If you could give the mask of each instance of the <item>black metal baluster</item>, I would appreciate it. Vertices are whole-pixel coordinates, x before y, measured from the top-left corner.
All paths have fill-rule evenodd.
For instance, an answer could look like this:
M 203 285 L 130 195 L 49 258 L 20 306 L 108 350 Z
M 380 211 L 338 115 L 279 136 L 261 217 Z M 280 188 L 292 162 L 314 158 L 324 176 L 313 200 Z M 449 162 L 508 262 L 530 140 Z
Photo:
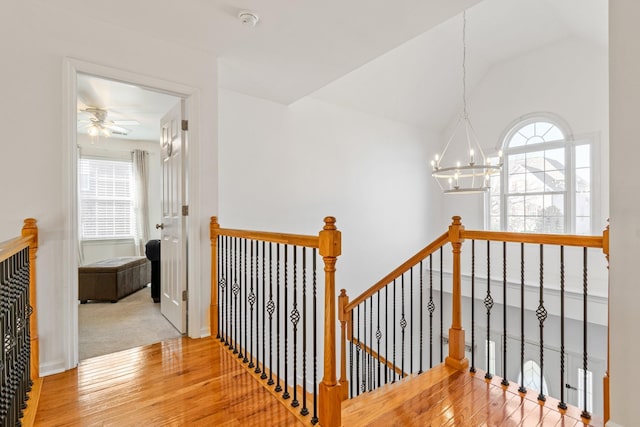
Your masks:
M 291 397 L 288 391 L 288 339 L 287 317 L 288 303 L 288 269 L 289 271 L 288 259 L 289 245 L 285 245 L 284 248 L 284 309 L 282 310 L 283 316 L 283 322 L 284 326 L 283 330 L 284 334 L 284 391 L 282 397 L 285 400 Z M 294 385 L 295 387 L 295 380 Z
M 435 310 L 435 304 L 433 301 L 433 255 L 429 255 L 429 301 L 428 305 L 429 315 L 429 364 L 430 368 L 433 368 L 433 314 Z
M 362 381 L 360 385 L 362 393 L 366 392 L 367 374 L 368 371 L 367 366 L 367 355 L 368 351 L 367 342 L 367 321 L 366 323 L 367 315 L 367 300 L 365 299 L 362 304 L 363 306 L 363 341 L 362 362 Z
M 444 347 L 443 349 L 444 340 L 443 323 L 444 325 L 443 312 L 443 306 L 444 308 L 443 299 L 444 288 L 443 271 L 443 249 L 441 246 L 440 251 L 440 305 L 439 309 L 440 315 L 440 363 L 444 362 Z
M 560 246 L 560 318 L 561 324 L 560 328 L 561 336 L 560 361 L 560 401 L 558 404 L 558 408 L 562 410 L 566 410 L 567 406 L 564 399 L 565 394 L 565 323 L 565 282 L 564 259 L 564 246 Z
M 388 363 L 389 357 L 388 359 L 389 354 L 388 349 L 388 335 L 389 331 L 388 324 L 388 310 L 389 306 L 388 293 L 389 286 L 387 285 L 385 288 L 385 357 L 386 361 L 384 366 L 385 380 L 385 384 L 389 383 L 388 382 L 388 376 L 389 370 Z
M 410 351 L 410 368 L 409 372 L 413 374 L 413 348 L 414 350 L 413 343 L 413 322 L 414 324 L 413 317 L 413 267 L 411 267 L 410 272 L 410 295 L 409 299 L 410 309 L 410 322 L 409 320 L 410 328 L 410 343 L 409 347 Z
M 404 274 L 402 274 L 401 279 L 401 319 L 399 324 L 401 328 L 401 368 L 400 379 L 402 379 L 405 373 L 405 333 L 407 322 L 405 316 L 405 285 Z
M 581 414 L 581 418 L 590 419 L 591 415 L 588 409 L 588 399 L 587 401 L 588 393 L 588 386 L 587 382 L 588 374 L 588 364 L 587 341 L 587 316 L 588 294 L 588 281 L 587 258 L 587 247 L 583 247 L 583 252 L 583 396 L 584 408 Z
M 222 236 L 218 235 L 217 238 L 217 279 L 217 288 L 218 292 L 217 305 L 217 312 L 218 322 L 216 334 L 216 338 L 219 339 L 221 338 L 221 327 L 222 323 L 221 318 L 222 307 L 221 302 L 222 289 L 221 286 L 223 278 L 222 265 L 222 261 L 221 263 L 223 249 Z
M 232 289 L 233 293 L 232 319 L 235 324 L 232 328 L 232 340 L 233 354 L 238 354 L 239 352 L 238 348 L 239 332 L 239 312 L 238 301 L 239 289 L 240 289 L 238 281 L 238 238 L 233 238 L 233 285 Z M 235 312 L 233 311 L 235 306 Z
M 244 298 L 244 325 L 243 323 L 244 331 L 244 345 L 241 347 L 241 355 L 243 358 L 243 363 L 248 363 L 247 353 L 249 345 L 248 342 L 248 329 L 247 316 L 248 312 L 247 305 L 248 294 L 247 289 L 247 282 L 248 278 L 247 273 L 247 239 L 242 239 L 243 243 L 243 256 L 244 260 L 243 264 L 244 270 L 243 269 L 244 276 L 243 285 L 245 298 Z M 242 354 L 243 350 L 245 354 Z
M 536 311 L 536 315 L 539 321 L 540 349 L 540 389 L 538 397 L 538 400 L 545 402 L 546 398 L 543 392 L 544 376 L 544 343 L 543 339 L 544 335 L 544 322 L 547 317 L 547 311 L 544 305 L 544 297 L 543 254 L 543 245 L 540 243 L 540 272 L 539 301 L 539 305 Z
M 256 300 L 256 296 L 254 292 L 254 280 L 257 280 L 257 275 L 254 275 L 254 241 L 250 241 L 250 258 L 251 262 L 250 269 L 250 292 L 248 297 L 250 306 L 249 335 L 249 349 L 250 355 L 248 368 L 254 368 L 256 365 L 254 365 L 253 360 L 256 356 L 254 352 L 253 342 L 254 332 L 253 324 L 254 318 L 254 307 Z M 257 312 L 255 318 L 256 324 L 255 333 L 257 337 Z M 257 349 L 257 338 L 256 339 L 256 351 Z M 257 365 L 257 357 L 256 359 L 256 363 Z
M 278 311 L 276 314 L 276 358 L 277 372 L 276 376 L 277 382 L 276 386 L 274 390 L 277 392 L 281 392 L 282 388 L 280 384 L 280 318 L 279 314 L 281 310 L 280 301 L 280 245 L 278 242 L 276 245 L 276 304 Z
M 298 250 L 297 246 L 293 246 L 293 308 L 290 316 L 293 326 L 293 379 L 293 398 L 291 404 L 292 407 L 296 407 L 300 405 L 297 399 L 297 334 L 297 325 L 300 319 L 300 314 L 297 308 L 298 303 L 297 296 L 297 254 Z
M 262 241 L 262 298 L 262 305 L 261 303 L 262 311 L 262 373 L 260 377 L 262 380 L 267 379 L 266 370 L 266 359 L 267 361 L 266 352 L 266 313 L 267 309 L 265 300 L 266 296 L 266 242 Z
M 309 414 L 306 402 L 307 394 L 307 369 L 306 365 L 307 357 L 307 317 L 308 313 L 307 298 L 307 248 L 303 247 L 302 251 L 303 259 L 302 263 L 303 273 L 302 280 L 303 278 L 303 295 L 302 299 L 303 313 L 303 343 L 302 341 L 303 349 L 302 354 L 303 386 L 301 415 L 305 415 Z
M 372 391 L 375 387 L 373 375 L 373 357 L 370 350 L 368 353 L 369 373 L 369 386 L 368 391 Z M 370 305 L 370 316 L 369 331 L 370 335 L 369 344 L 371 351 L 373 348 L 373 296 L 369 297 Z
M 377 354 L 378 352 L 377 359 L 377 386 L 380 387 L 381 385 L 381 367 L 380 342 L 382 335 L 380 328 L 380 307 L 381 303 L 380 298 L 380 290 L 378 290 L 376 294 L 377 296 L 377 328 L 376 332 L 377 346 Z
M 319 422 L 318 415 L 318 400 L 317 361 L 317 284 L 317 248 L 312 248 L 312 265 L 313 277 L 312 281 L 313 293 L 313 415 L 310 422 L 314 425 Z
M 353 368 L 354 360 L 354 346 L 353 344 L 354 338 L 353 319 L 354 317 L 352 309 L 349 314 L 351 322 L 350 325 L 351 339 L 349 340 L 350 354 L 349 364 L 350 362 L 349 372 L 350 396 L 352 399 L 355 395 L 354 390 L 354 381 L 353 377 L 354 367 Z
M 525 303 L 524 297 L 525 289 L 524 272 L 525 270 L 524 243 L 521 243 L 521 258 L 520 262 L 521 266 L 520 272 L 521 278 L 521 282 L 520 286 L 521 290 L 520 299 L 520 316 L 521 338 L 520 370 L 520 374 L 521 382 L 518 391 L 524 394 L 527 390 L 524 384 L 524 356 L 525 350 L 524 325 Z
M 420 328 L 419 335 L 420 333 L 419 348 L 419 369 L 418 374 L 423 373 L 423 262 L 421 259 L 420 264 L 420 302 L 419 308 Z
M 227 290 L 231 288 L 231 280 L 229 267 L 230 257 L 230 237 L 225 235 L 225 273 L 224 292 L 226 296 L 224 312 L 225 319 L 224 322 L 224 342 L 225 346 L 229 346 L 229 328 L 230 324 L 229 320 L 230 302 L 230 292 Z
M 269 315 L 269 378 L 267 382 L 268 385 L 274 385 L 273 374 L 273 315 L 275 308 L 275 304 L 273 298 L 273 270 L 272 247 L 272 242 L 269 242 L 269 299 L 267 305 L 267 311 Z
M 494 301 L 491 295 L 490 255 L 490 242 L 491 241 L 487 240 L 487 292 L 486 296 L 484 300 L 484 304 L 486 309 L 487 317 L 487 334 L 485 343 L 487 348 L 486 355 L 486 370 L 485 379 L 490 380 L 493 376 L 491 372 L 490 361 L 490 330 L 491 310 L 494 304 Z
M 509 386 L 509 382 L 507 379 L 507 260 L 506 262 L 507 255 L 506 242 L 503 242 L 503 364 L 502 377 L 501 385 L 505 386 Z
M 396 313 L 396 294 L 397 296 L 396 287 L 396 281 L 394 278 L 393 285 L 393 318 L 394 322 L 393 331 L 393 359 L 392 363 L 393 371 L 392 373 L 393 377 L 392 383 L 395 383 L 396 377 L 396 329 L 395 325 Z
M 355 383 L 356 396 L 359 396 L 360 392 L 360 377 L 361 347 L 360 324 L 360 303 L 356 308 L 356 317 L 357 325 L 356 330 L 357 334 L 356 347 L 356 355 L 355 359 L 356 363 L 356 379 Z
M 475 239 L 470 242 L 472 247 L 471 252 L 471 360 L 470 373 L 476 373 L 475 362 Z
M 220 295 L 219 302 L 221 309 L 219 315 L 220 342 L 225 343 L 226 319 L 226 277 L 227 272 L 226 269 L 227 257 L 226 250 L 227 236 L 221 236 L 222 238 L 221 250 L 222 254 L 222 268 L 220 269 L 220 273 L 222 276 L 219 283 L 220 287 Z

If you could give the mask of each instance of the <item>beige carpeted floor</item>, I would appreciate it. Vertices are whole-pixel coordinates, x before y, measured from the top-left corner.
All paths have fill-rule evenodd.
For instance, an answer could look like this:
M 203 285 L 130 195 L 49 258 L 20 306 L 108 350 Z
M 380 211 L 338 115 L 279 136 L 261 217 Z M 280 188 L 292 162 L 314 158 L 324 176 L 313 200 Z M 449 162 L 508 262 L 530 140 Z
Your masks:
M 151 344 L 180 336 L 180 334 L 160 312 L 160 304 L 155 304 L 151 298 L 150 287 L 146 287 L 122 299 L 116 303 L 90 301 L 86 304 L 79 304 L 79 360 L 111 353 L 130 348 Z

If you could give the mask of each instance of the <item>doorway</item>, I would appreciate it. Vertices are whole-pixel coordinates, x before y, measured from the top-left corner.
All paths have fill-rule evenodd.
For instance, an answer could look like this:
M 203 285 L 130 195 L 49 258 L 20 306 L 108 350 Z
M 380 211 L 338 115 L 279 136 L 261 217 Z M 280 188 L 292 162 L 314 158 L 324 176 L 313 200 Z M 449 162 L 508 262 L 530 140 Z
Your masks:
M 107 102 L 99 103 L 95 93 L 100 85 L 113 87 L 117 84 L 124 94 L 129 90 L 144 91 L 153 98 L 153 106 L 164 105 L 158 99 L 185 105 L 193 111 L 195 91 L 186 87 L 74 60 L 68 60 L 66 64 L 68 72 L 67 122 L 69 126 L 69 140 L 73 142 L 69 150 L 70 165 L 69 169 L 70 205 L 69 217 L 71 241 L 77 243 L 75 248 L 70 247 L 68 276 L 69 290 L 67 321 L 69 342 L 66 367 L 71 368 L 77 365 L 79 358 L 79 333 L 78 266 L 99 258 L 134 254 L 144 256 L 144 238 L 120 239 L 105 245 L 103 239 L 86 239 L 83 228 L 79 227 L 82 207 L 78 195 L 84 184 L 79 176 L 81 157 L 112 157 L 117 151 L 106 145 L 107 140 L 113 146 L 121 145 L 121 150 L 130 153 L 132 144 L 145 145 L 139 141 L 146 141 L 146 148 L 154 144 L 150 151 L 157 154 L 155 160 L 160 164 L 161 150 L 159 137 L 149 137 L 139 118 L 129 117 L 135 113 L 121 103 L 117 109 L 113 91 L 107 91 Z M 158 196 L 149 201 L 150 206 L 155 205 L 156 209 L 150 209 L 148 238 L 161 237 L 155 234 L 155 224 L 160 223 L 160 203 Z M 151 174 L 150 184 L 162 184 L 161 167 Z M 185 247 L 193 230 L 185 225 L 184 232 Z M 101 131 L 100 126 L 111 127 L 110 132 L 101 133 L 91 129 L 97 128 Z M 180 169 L 180 173 L 187 175 L 187 150 L 185 150 L 185 167 Z M 154 120 L 156 134 L 160 132 L 160 120 Z M 179 258 L 178 263 L 188 266 L 192 261 Z M 188 333 L 186 320 L 180 327 Z M 184 189 L 185 201 L 188 197 L 188 189 Z M 186 273 L 182 285 L 186 287 L 187 280 Z M 84 150 L 88 156 L 78 155 Z M 196 138 L 192 138 L 188 144 L 193 144 Z M 107 307 L 112 304 L 107 302 L 103 307 Z M 120 333 L 126 335 L 128 331 L 124 330 Z M 158 185 L 158 195 L 162 188 Z M 130 98 L 127 102 L 135 104 Z

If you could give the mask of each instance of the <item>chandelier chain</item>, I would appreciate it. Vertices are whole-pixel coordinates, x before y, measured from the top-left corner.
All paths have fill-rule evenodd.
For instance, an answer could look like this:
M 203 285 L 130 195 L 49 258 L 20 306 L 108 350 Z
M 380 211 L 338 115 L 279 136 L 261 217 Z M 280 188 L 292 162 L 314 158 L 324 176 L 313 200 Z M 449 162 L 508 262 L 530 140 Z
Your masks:
M 462 69 L 463 73 L 462 74 L 462 81 L 463 91 L 462 95 L 463 101 L 463 115 L 465 119 L 468 119 L 467 105 L 466 94 L 466 9 L 463 12 L 463 23 L 462 40 L 463 48 Z

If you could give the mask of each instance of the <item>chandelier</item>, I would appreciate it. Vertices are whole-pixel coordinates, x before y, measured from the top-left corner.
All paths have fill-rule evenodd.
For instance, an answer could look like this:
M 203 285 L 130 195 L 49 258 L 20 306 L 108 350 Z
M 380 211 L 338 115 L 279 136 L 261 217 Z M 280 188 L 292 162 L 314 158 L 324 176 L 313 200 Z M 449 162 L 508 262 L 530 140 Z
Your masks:
M 436 155 L 431 162 L 432 174 L 445 194 L 464 194 L 484 192 L 488 191 L 489 187 L 490 176 L 499 172 L 502 166 L 502 151 L 498 155 L 498 159 L 494 162 L 487 158 L 477 138 L 468 115 L 466 95 L 466 11 L 463 11 L 463 23 L 462 34 L 463 48 L 462 71 L 462 90 L 463 111 L 457 122 L 453 132 L 441 153 Z M 461 129 L 464 130 L 462 142 L 454 142 L 456 136 Z

